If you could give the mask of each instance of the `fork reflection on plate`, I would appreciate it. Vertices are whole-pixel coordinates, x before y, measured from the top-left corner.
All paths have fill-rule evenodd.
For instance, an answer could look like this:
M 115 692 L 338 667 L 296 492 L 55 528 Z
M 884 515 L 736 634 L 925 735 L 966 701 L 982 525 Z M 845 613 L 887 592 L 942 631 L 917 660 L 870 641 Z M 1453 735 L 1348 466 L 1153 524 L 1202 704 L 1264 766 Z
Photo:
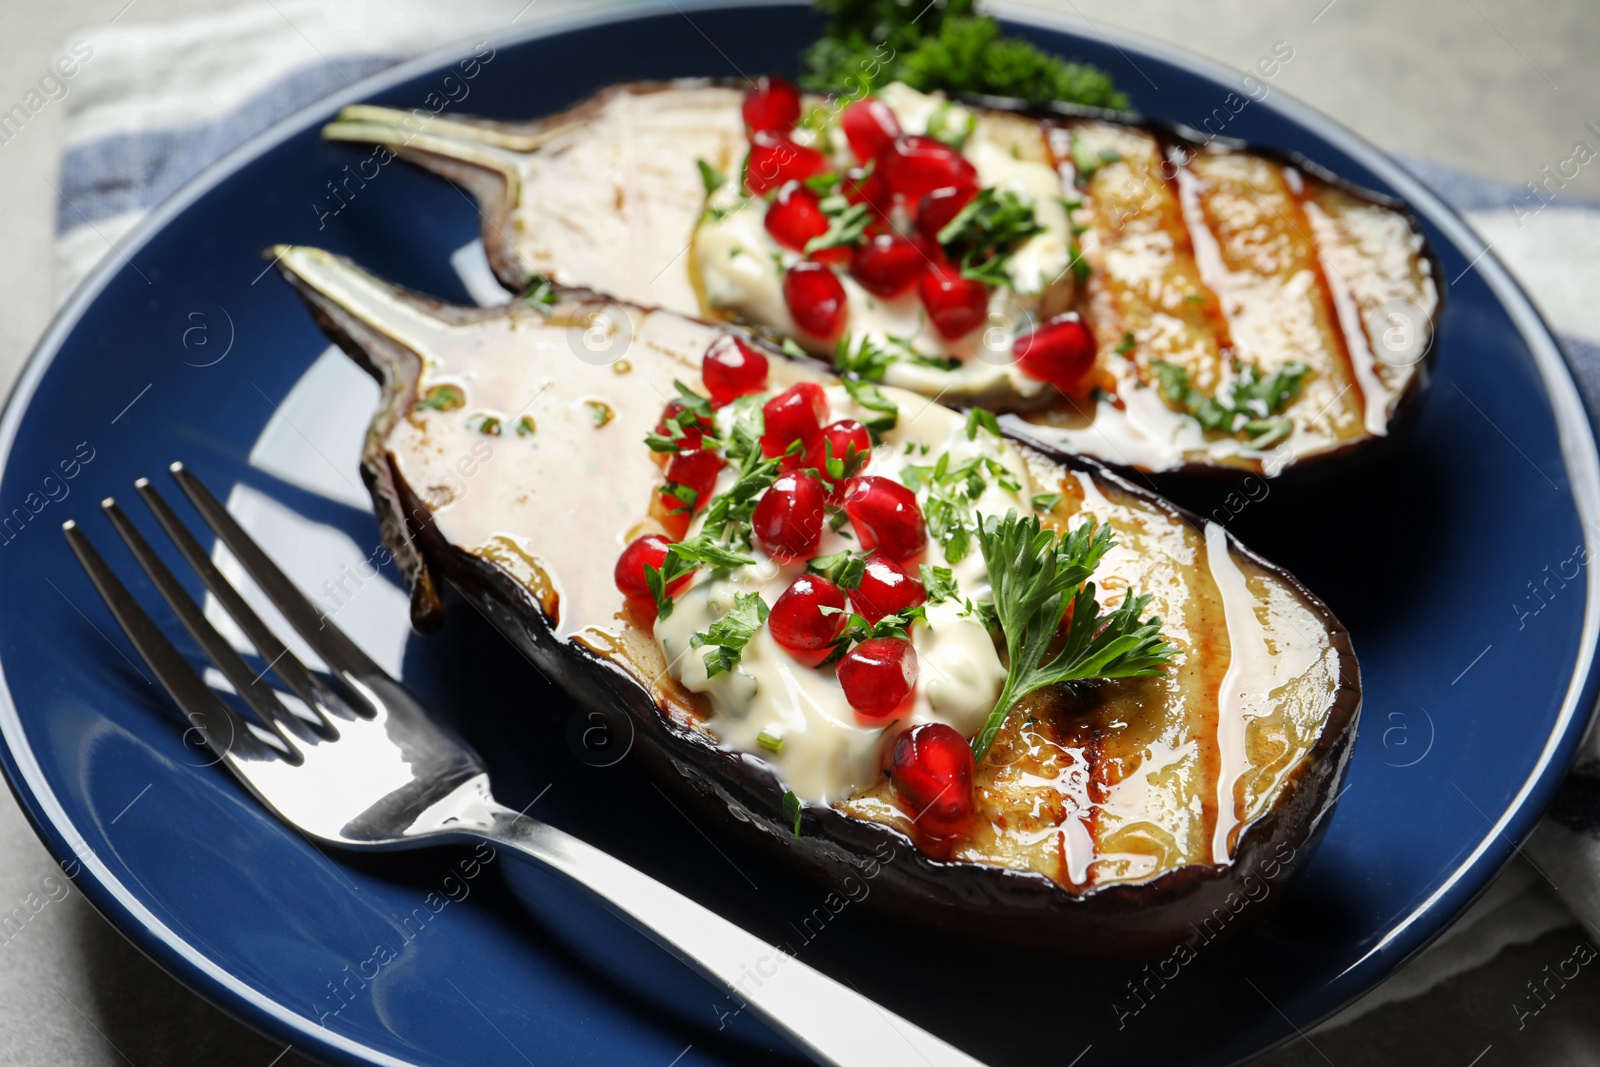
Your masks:
M 152 582 L 238 696 L 250 717 L 226 703 L 183 657 L 112 572 L 74 520 L 62 525 L 70 546 L 121 627 L 207 748 L 263 805 L 308 838 L 349 849 L 391 850 L 486 840 L 561 873 L 760 1017 L 817 1062 L 847 1066 L 921 1061 L 931 1065 L 973 1065 L 973 1058 L 668 887 L 579 839 L 495 801 L 482 760 L 460 736 L 435 718 L 300 592 L 191 471 L 175 462 L 170 471 L 188 499 L 280 614 L 327 666 L 337 684 L 330 685 L 297 658 L 247 604 L 147 478 L 134 485 L 186 561 L 269 666 L 257 674 L 217 630 L 113 499 L 100 506 Z M 304 709 L 289 706 L 263 678 L 273 672 Z

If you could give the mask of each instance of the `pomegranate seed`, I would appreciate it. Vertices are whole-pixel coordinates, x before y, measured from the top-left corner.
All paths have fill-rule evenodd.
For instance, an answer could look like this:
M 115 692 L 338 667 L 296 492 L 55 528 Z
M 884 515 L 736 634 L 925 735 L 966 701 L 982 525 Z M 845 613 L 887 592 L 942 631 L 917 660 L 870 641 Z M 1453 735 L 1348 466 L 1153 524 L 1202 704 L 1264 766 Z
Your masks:
M 619 557 L 614 569 L 614 580 L 618 589 L 628 597 L 648 598 L 652 596 L 645 575 L 646 566 L 661 568 L 665 561 L 671 542 L 660 534 L 647 534 L 636 539 L 626 546 Z M 668 594 L 679 591 L 692 575 L 686 574 L 668 584 L 667 589 Z
M 814 552 L 825 524 L 825 492 L 820 482 L 808 473 L 796 471 L 780 475 L 757 503 L 752 516 L 752 526 L 755 539 L 770 556 L 781 561 L 808 556 Z
M 828 489 L 828 504 L 837 504 L 843 499 L 851 479 L 870 462 L 872 451 L 870 435 L 865 426 L 857 420 L 845 419 L 833 423 L 823 428 L 819 439 L 807 451 L 804 464 L 817 470 Z M 837 474 L 829 470 L 830 459 L 840 468 Z
M 830 223 L 821 208 L 818 196 L 800 182 L 790 182 L 783 187 L 769 207 L 764 220 L 765 228 L 779 245 L 803 253 L 808 242 L 827 233 Z M 850 249 L 842 245 L 815 252 L 814 258 L 821 262 L 843 265 L 849 261 Z
M 786 137 L 759 132 L 753 139 L 746 162 L 745 183 L 751 193 L 761 195 L 792 180 L 803 180 L 825 169 L 827 159 L 813 148 L 796 144 Z
M 891 769 L 891 783 L 918 827 L 935 838 L 954 836 L 965 830 L 973 813 L 974 756 L 967 742 L 954 728 L 942 723 L 931 723 L 914 727 L 900 735 L 895 745 Z
M 877 296 L 887 298 L 899 296 L 909 290 L 928 261 L 922 249 L 910 240 L 893 234 L 878 234 L 855 248 L 850 265 L 850 273 L 864 289 Z
M 856 588 L 849 593 L 853 609 L 873 624 L 888 615 L 897 614 L 923 603 L 926 598 L 921 582 L 907 574 L 898 564 L 876 553 L 866 559 L 862 577 Z
M 818 338 L 830 339 L 841 333 L 847 313 L 846 294 L 841 282 L 831 269 L 818 262 L 807 260 L 790 267 L 784 276 L 783 291 L 789 312 L 801 330 Z
M 977 170 L 957 150 L 942 142 L 925 136 L 910 135 L 899 137 L 885 145 L 876 156 L 876 170 L 894 192 L 909 198 L 916 198 L 945 187 L 976 186 Z
M 692 504 L 665 490 L 660 493 L 660 505 L 669 514 L 680 512 L 691 515 L 704 508 L 710 499 L 723 461 L 714 451 L 703 449 L 681 450 L 673 455 L 666 469 L 667 482 L 693 490 L 695 497 Z
M 926 528 L 914 494 L 904 485 L 886 477 L 866 476 L 856 479 L 844 500 L 844 510 L 849 517 L 861 548 L 868 551 L 874 550 L 897 563 L 902 563 L 924 550 L 927 544 Z
M 893 206 L 893 193 L 881 177 L 875 174 L 864 176 L 861 170 L 848 171 L 841 183 L 840 190 L 849 204 L 870 203 L 877 217 L 877 223 L 889 226 L 889 216 Z
M 761 441 L 763 455 L 769 457 L 785 455 L 790 445 L 797 440 L 802 442 L 802 454 L 819 440 L 822 432 L 822 421 L 828 413 L 828 403 L 822 387 L 815 382 L 799 382 L 767 401 L 763 407 L 764 429 Z
M 873 723 L 880 723 L 891 717 L 913 693 L 918 673 L 917 656 L 911 642 L 901 638 L 873 638 L 856 645 L 838 662 L 837 675 L 847 701 L 860 717 Z
M 790 182 L 782 188 L 766 213 L 764 224 L 768 232 L 780 246 L 803 252 L 807 242 L 826 233 L 828 229 L 828 221 L 820 206 L 820 201 L 816 193 L 799 182 Z
M 883 147 L 901 135 L 901 129 L 893 110 L 879 98 L 867 97 L 848 106 L 843 112 L 840 119 L 841 126 L 856 158 L 863 163 L 875 158 Z
M 702 377 L 714 406 L 720 407 L 743 395 L 764 390 L 768 374 L 768 361 L 765 355 L 734 335 L 724 335 L 714 342 L 703 356 Z
M 975 185 L 941 188 L 923 196 L 919 204 L 916 222 L 917 231 L 931 241 L 937 242 L 939 234 L 976 195 L 978 190 Z
M 751 132 L 786 132 L 794 127 L 801 114 L 801 101 L 799 89 L 792 83 L 780 77 L 764 76 L 759 78 L 755 87 L 746 93 L 742 107 L 743 118 L 746 126 Z
M 951 340 L 962 337 L 984 323 L 988 306 L 988 290 L 984 284 L 962 277 L 958 266 L 936 262 L 927 266 L 918 283 L 921 300 L 940 336 Z
M 768 626 L 775 642 L 791 652 L 814 652 L 827 648 L 845 628 L 847 618 L 845 594 L 837 585 L 820 576 L 804 574 L 795 579 L 771 607 Z M 828 612 L 821 611 L 823 607 L 840 610 Z
M 1014 341 L 1012 351 L 1021 370 L 1030 377 L 1051 383 L 1066 393 L 1081 391 L 1084 380 L 1095 363 L 1096 347 L 1092 332 L 1076 312 L 1067 312 L 1048 320 Z

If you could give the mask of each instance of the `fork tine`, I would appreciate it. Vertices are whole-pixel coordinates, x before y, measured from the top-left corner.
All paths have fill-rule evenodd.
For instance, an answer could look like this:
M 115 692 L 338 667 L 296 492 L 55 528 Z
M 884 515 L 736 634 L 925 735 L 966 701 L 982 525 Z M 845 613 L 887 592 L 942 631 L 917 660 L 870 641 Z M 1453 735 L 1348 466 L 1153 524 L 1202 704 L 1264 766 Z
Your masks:
M 128 638 L 189 721 L 219 760 L 231 754 L 259 760 L 273 757 L 279 754 L 257 736 L 243 719 L 224 703 L 169 641 L 104 562 L 77 524 L 69 519 L 62 528 L 71 549 Z
M 277 609 L 319 656 L 336 672 L 369 676 L 385 676 L 381 668 L 301 592 L 233 518 L 203 483 L 180 462 L 173 462 L 168 469 L 196 509 L 227 546 Z
M 108 497 L 101 502 L 101 508 L 156 588 L 209 658 L 260 720 L 284 744 L 286 760 L 295 764 L 304 760 L 290 735 L 302 741 L 312 741 L 308 726 L 288 709 L 262 680 L 267 670 L 255 675 L 239 654 L 219 633 L 113 499 Z
M 339 734 L 333 718 L 355 719 L 357 715 L 344 700 L 310 670 L 285 646 L 217 568 L 201 545 L 146 477 L 135 481 L 135 487 L 164 530 L 213 595 L 279 677 L 320 719 L 322 732 L 327 740 L 336 740 Z

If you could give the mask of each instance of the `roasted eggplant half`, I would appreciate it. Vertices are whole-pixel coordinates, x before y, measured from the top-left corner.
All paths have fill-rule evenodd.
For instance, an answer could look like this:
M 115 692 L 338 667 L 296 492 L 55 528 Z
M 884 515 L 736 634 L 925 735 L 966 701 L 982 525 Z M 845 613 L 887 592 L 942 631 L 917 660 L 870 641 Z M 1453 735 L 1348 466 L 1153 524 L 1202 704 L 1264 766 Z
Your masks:
M 800 95 L 775 78 L 752 90 L 700 81 L 617 85 L 556 116 L 520 125 L 457 118 L 420 123 L 406 112 L 351 106 L 323 132 L 332 139 L 377 143 L 471 188 L 482 206 L 484 243 L 497 277 L 517 293 L 542 282 L 585 287 L 645 306 L 734 322 L 890 385 L 1004 413 L 1018 434 L 1131 471 L 1270 476 L 1386 438 L 1427 386 L 1439 295 L 1431 251 L 1403 205 L 1340 180 L 1307 160 L 1109 112 L 1044 111 L 1001 100 L 957 101 L 892 84 L 856 101 Z
M 896 916 L 1010 944 L 1129 959 L 1169 950 L 1232 918 L 1249 885 L 1286 876 L 1304 861 L 1336 799 L 1358 721 L 1361 683 L 1347 631 L 1306 588 L 1208 524 L 1094 464 L 995 433 L 995 422 L 892 387 L 842 381 L 823 363 L 788 356 L 737 329 L 562 288 L 494 309 L 455 308 L 391 286 L 329 252 L 285 246 L 272 253 L 325 332 L 383 385 L 361 461 L 385 537 L 411 584 L 413 618 L 422 628 L 437 620 L 446 578 L 547 674 L 588 707 L 629 718 L 637 752 L 702 815 L 709 832 L 757 841 L 825 881 L 894 850 L 870 899 Z M 1029 607 L 1041 566 L 1056 567 L 1057 601 Z

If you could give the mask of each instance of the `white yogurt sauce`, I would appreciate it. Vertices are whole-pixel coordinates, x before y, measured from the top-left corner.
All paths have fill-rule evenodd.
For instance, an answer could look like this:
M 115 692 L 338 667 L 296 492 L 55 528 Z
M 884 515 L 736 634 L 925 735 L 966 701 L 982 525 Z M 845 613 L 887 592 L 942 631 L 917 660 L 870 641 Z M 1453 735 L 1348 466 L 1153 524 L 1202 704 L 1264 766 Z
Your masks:
M 757 562 L 716 580 L 703 577 L 678 597 L 672 614 L 655 625 L 655 636 L 669 664 L 669 673 L 689 690 L 709 696 L 713 714 L 706 725 L 724 747 L 757 755 L 775 766 L 788 787 L 809 804 L 841 801 L 877 781 L 894 738 L 907 727 L 941 721 L 968 737 L 977 732 L 998 698 L 1006 673 L 988 631 L 953 601 L 927 606 L 927 621 L 913 623 L 910 633 L 918 656 L 919 676 L 909 716 L 885 727 L 861 725 L 845 699 L 832 668 L 807 668 L 774 640 L 767 625 L 761 626 L 732 671 L 708 679 L 702 649 L 692 649 L 689 641 L 733 606 L 735 594 L 758 592 L 769 607 L 805 567 L 803 562 L 777 564 L 756 547 L 750 552 Z M 953 467 L 981 455 L 1000 461 L 1016 478 L 1021 488 L 1012 493 L 992 479 L 973 507 L 981 515 L 1028 514 L 1033 491 L 1027 465 L 1013 447 L 982 430 L 969 442 L 962 416 L 900 389 L 884 388 L 884 394 L 900 405 L 901 423 L 875 449 L 864 474 L 899 478 L 907 464 L 931 465 L 947 450 Z M 940 545 L 931 541 L 924 561 L 951 567 L 963 598 L 982 599 L 989 595 L 987 571 L 976 543 L 962 560 L 950 564 Z M 827 389 L 832 419 L 867 416 L 840 386 Z M 860 547 L 840 533 L 825 532 L 817 551 L 822 554 Z M 783 739 L 775 754 L 757 739 L 763 736 Z M 717 492 L 725 491 L 736 475 L 724 469 Z M 914 455 L 905 455 L 908 443 L 917 446 Z
M 1031 205 L 1042 231 L 1020 244 L 1006 267 L 1014 287 L 992 289 L 986 323 L 963 337 L 948 341 L 933 327 L 915 291 L 888 301 L 868 292 L 846 273 L 838 274 L 847 296 L 846 336 L 852 345 L 863 335 L 892 351 L 899 347 L 888 338 L 907 339 L 920 355 L 960 360 L 960 367 L 950 371 L 899 360 L 887 371 L 886 382 L 927 395 L 944 394 L 951 397 L 1038 396 L 1047 386 L 1021 373 L 1010 356 L 1012 341 L 1036 320 L 1047 301 L 1053 308 L 1073 284 L 1070 271 L 1072 232 L 1063 198 L 1072 195 L 1069 181 L 1045 162 L 1016 158 L 987 118 L 970 113 L 974 127 L 962 150 L 977 172 L 980 186 L 1012 192 Z M 764 228 L 765 201 L 758 197 L 746 197 L 732 179 L 710 196 L 712 210 L 695 231 L 693 264 L 706 306 L 766 327 L 822 356 L 831 356 L 832 345 L 802 333 L 789 314 L 782 293 L 783 270 L 805 257 L 778 245 Z M 893 110 L 905 133 L 924 134 L 930 117 L 946 102 L 942 94 L 924 94 L 894 82 L 876 95 Z M 835 138 L 836 162 L 850 159 L 841 135 Z

